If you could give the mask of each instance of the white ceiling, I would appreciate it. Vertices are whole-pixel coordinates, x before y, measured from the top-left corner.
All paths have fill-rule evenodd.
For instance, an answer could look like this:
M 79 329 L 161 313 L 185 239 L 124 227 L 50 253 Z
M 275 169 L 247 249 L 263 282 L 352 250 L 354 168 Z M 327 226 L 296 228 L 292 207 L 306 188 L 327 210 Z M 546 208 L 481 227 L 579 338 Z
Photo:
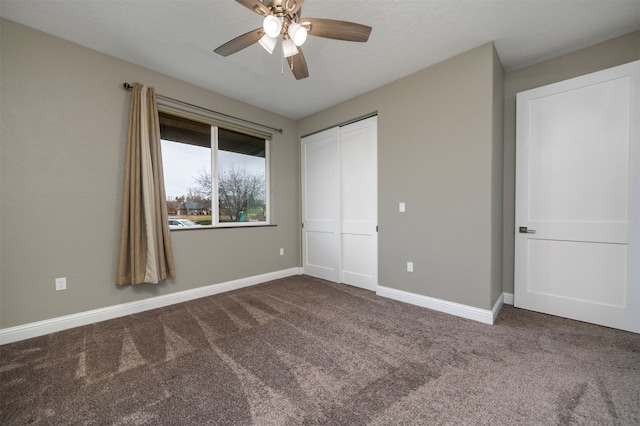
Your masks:
M 0 16 L 76 43 L 293 119 L 299 119 L 493 40 L 505 70 L 509 72 L 640 29 L 640 0 L 412 0 L 307 0 L 302 9 L 302 16 L 346 20 L 373 26 L 368 43 L 356 43 L 309 37 L 303 48 L 310 74 L 309 78 L 296 81 L 281 59 L 275 52 L 271 56 L 257 44 L 225 58 L 213 53 L 213 49 L 233 38 L 262 25 L 261 17 L 232 0 L 0 0 Z

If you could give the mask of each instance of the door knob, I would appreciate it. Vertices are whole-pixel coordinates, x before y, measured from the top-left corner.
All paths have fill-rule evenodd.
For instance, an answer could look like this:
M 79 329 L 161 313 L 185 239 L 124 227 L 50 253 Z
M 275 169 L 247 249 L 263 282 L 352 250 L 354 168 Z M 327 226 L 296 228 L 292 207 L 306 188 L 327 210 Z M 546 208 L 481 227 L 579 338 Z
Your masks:
M 519 233 L 534 234 L 537 232 L 534 230 L 530 230 L 526 227 L 519 227 Z

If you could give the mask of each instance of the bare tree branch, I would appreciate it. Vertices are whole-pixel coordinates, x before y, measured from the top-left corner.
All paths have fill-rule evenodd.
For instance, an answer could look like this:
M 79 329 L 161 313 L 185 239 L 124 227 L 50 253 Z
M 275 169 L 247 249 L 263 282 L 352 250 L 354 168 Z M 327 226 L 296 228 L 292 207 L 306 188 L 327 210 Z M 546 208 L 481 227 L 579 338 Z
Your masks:
M 227 216 L 227 220 L 235 222 L 240 220 L 242 212 L 246 215 L 249 209 L 265 211 L 265 179 L 263 174 L 251 174 L 244 168 L 233 167 L 218 174 L 218 192 L 219 214 L 220 218 Z M 180 197 L 183 202 L 211 203 L 212 190 L 212 176 L 207 170 L 201 170 L 198 175 L 193 177 L 195 186 L 188 189 L 187 195 Z

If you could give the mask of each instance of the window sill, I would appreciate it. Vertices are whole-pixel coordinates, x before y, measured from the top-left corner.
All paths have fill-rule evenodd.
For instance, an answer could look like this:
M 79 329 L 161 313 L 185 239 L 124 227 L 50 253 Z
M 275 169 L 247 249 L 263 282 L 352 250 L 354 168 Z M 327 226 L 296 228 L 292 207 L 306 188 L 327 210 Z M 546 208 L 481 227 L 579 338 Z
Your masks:
M 210 225 L 198 226 L 186 227 L 170 228 L 170 232 L 177 231 L 193 231 L 200 230 L 223 229 L 247 229 L 254 228 L 275 227 L 278 225 L 274 224 L 256 224 L 254 225 L 215 225 L 217 226 Z

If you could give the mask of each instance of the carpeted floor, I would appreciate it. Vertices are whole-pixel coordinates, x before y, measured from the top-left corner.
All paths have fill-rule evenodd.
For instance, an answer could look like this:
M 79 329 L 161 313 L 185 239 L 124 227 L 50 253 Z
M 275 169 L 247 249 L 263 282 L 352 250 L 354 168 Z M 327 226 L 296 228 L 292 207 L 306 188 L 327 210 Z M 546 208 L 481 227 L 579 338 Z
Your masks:
M 191 425 L 323 425 L 560 424 L 640 425 L 640 335 L 526 311 L 504 306 L 494 327 L 378 297 L 373 293 L 304 276 L 295 276 L 227 293 L 6 345 L 0 347 L 0 425 L 40 424 Z

